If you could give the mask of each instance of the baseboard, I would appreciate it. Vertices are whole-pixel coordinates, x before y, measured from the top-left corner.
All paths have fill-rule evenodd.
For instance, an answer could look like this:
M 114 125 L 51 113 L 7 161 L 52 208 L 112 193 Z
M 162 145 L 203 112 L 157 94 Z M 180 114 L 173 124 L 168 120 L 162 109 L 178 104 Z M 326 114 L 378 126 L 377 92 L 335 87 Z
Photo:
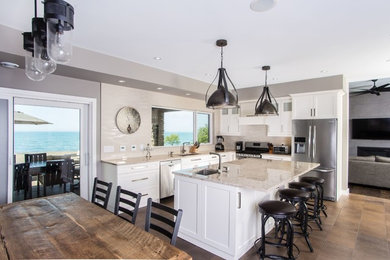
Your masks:
M 348 187 L 347 189 L 341 191 L 341 195 L 347 195 L 348 196 L 350 192 Z

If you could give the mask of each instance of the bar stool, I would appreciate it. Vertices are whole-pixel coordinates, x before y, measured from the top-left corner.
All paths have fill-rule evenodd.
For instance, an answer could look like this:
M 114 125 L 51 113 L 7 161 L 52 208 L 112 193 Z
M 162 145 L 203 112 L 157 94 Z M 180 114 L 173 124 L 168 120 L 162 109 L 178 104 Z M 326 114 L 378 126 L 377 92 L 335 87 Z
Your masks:
M 306 176 L 308 177 L 301 177 L 300 180 L 301 182 L 305 182 L 313 184 L 316 186 L 319 196 L 319 203 L 318 207 L 320 211 L 322 211 L 326 218 L 327 216 L 328 218 L 326 211 L 326 205 L 324 205 L 323 198 L 324 190 L 323 185 L 325 181 L 323 178 L 316 177 L 312 177 Z
M 262 260 L 266 257 L 276 259 L 295 259 L 293 255 L 293 241 L 294 231 L 292 223 L 290 219 L 294 217 L 296 213 L 296 208 L 289 203 L 275 200 L 271 200 L 269 201 L 265 201 L 258 204 L 261 215 L 261 227 L 262 231 L 261 240 L 261 245 L 258 251 Z M 265 233 L 265 225 L 267 221 L 271 216 L 275 221 L 279 221 L 287 224 L 287 233 L 286 243 L 282 243 L 281 240 L 280 243 L 274 243 L 266 240 Z M 288 257 L 277 255 L 266 255 L 265 248 L 266 243 L 277 247 L 283 246 L 287 248 L 287 253 Z
M 289 188 L 301 190 L 311 193 L 311 197 L 314 201 L 313 209 L 309 209 L 309 211 L 313 213 L 309 215 L 309 219 L 314 220 L 317 225 L 322 232 L 321 221 L 318 209 L 318 196 L 316 186 L 313 184 L 308 183 L 304 182 L 292 182 L 290 183 L 289 184 Z
M 306 203 L 309 199 L 311 195 L 310 193 L 302 190 L 292 189 L 281 189 L 279 191 L 278 190 L 281 201 L 283 201 L 288 202 L 295 207 L 296 207 L 297 203 L 299 207 L 295 218 L 299 223 L 300 224 L 296 224 L 300 226 L 301 232 L 294 232 L 303 235 L 309 248 L 312 253 L 313 249 L 310 242 L 309 238 L 309 234 L 307 230 L 308 226 L 308 210 L 306 204 Z

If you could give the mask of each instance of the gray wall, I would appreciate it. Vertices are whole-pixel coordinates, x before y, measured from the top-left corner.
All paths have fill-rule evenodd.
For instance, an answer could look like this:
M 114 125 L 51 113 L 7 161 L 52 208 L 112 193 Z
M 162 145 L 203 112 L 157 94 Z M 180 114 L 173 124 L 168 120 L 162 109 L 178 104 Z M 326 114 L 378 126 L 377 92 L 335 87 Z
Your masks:
M 13 69 L 13 70 L 0 67 L 0 87 L 27 90 L 32 91 L 67 95 L 94 98 L 97 100 L 97 122 L 96 126 L 97 136 L 96 140 L 97 154 L 97 159 L 98 163 L 97 168 L 97 174 L 100 175 L 100 128 L 100 117 L 101 111 L 100 107 L 101 99 L 101 87 L 99 82 L 95 82 L 54 75 L 50 75 L 44 80 L 40 82 L 35 82 L 28 79 L 25 75 L 23 69 Z M 0 160 L 4 157 L 1 154 Z M 1 176 L 4 174 L 1 171 Z
M 368 94 L 362 95 L 354 97 L 351 97 L 349 102 L 350 106 L 350 119 L 363 118 L 390 118 L 390 93 L 383 93 L 379 96 Z M 370 140 L 350 139 L 349 146 L 349 156 L 356 156 L 357 152 L 357 146 L 380 147 L 390 147 L 390 140 Z M 352 131 L 351 127 L 349 131 Z
M 291 94 L 320 91 L 329 90 L 343 89 L 344 77 L 341 75 L 319 78 L 304 80 L 275 84 L 269 85 L 271 93 L 275 97 L 282 97 L 287 96 Z M 239 96 L 240 101 L 258 99 L 262 91 L 262 86 L 257 86 L 238 90 Z
M 8 172 L 7 173 L 8 160 L 8 133 L 8 101 L 6 100 L 0 99 L 0 155 L 0 205 L 7 203 L 7 192 Z

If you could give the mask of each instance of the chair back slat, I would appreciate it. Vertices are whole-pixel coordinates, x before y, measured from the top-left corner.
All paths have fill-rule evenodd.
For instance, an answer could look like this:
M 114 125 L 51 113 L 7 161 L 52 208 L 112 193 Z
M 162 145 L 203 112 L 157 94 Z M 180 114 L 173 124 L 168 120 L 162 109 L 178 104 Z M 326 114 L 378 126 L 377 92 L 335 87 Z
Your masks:
M 183 212 L 181 209 L 177 210 L 171 208 L 161 204 L 152 201 L 152 198 L 148 198 L 147 209 L 145 224 L 145 231 L 149 232 L 150 228 L 170 238 L 170 243 L 175 246 Z M 175 218 L 175 221 L 173 221 L 164 216 L 154 213 L 152 209 L 156 209 L 162 212 L 172 215 L 172 218 Z M 163 223 L 172 227 L 174 231 L 170 232 L 157 223 Z M 151 223 L 152 218 L 160 222 Z
M 107 209 L 108 204 L 112 186 L 112 182 L 110 182 L 108 183 L 97 179 L 99 178 L 95 177 L 94 182 L 92 197 L 91 201 L 99 206 L 104 207 L 102 208 Z M 97 192 L 99 192 L 103 194 L 101 195 L 97 194 Z M 103 192 L 100 191 L 103 190 Z
M 165 229 L 152 223 L 150 225 L 151 230 L 152 229 L 153 229 L 166 236 L 170 239 L 171 239 L 173 234 Z
M 29 173 L 29 168 L 30 164 L 28 163 L 22 163 L 18 164 L 14 164 L 14 190 L 18 191 L 20 190 L 24 190 L 24 199 L 32 198 L 31 197 L 31 188 L 32 190 L 31 183 L 31 176 Z
M 130 200 L 122 198 L 120 198 L 119 202 L 122 202 L 133 207 L 133 209 L 136 205 L 136 203 Z
M 121 186 L 118 186 L 116 196 L 114 213 L 119 216 L 126 220 L 130 221 L 133 224 L 135 224 L 140 202 L 142 196 L 141 193 L 135 193 L 128 190 L 122 189 Z M 130 220 L 122 214 L 126 214 L 130 216 L 131 218 Z M 131 201 L 134 200 L 136 201 Z
M 25 154 L 25 162 L 28 163 L 34 163 L 43 162 L 47 161 L 47 154 L 45 153 L 37 153 L 35 154 Z
M 175 222 L 161 215 L 157 214 L 153 212 L 151 213 L 151 217 L 170 226 L 173 227 L 175 226 Z

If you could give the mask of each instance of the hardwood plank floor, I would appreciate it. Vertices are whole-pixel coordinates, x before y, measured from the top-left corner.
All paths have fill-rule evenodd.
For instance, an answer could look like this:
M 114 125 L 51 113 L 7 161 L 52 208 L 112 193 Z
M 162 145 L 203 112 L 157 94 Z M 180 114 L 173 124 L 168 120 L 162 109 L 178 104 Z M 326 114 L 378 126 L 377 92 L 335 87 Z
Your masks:
M 390 200 L 362 195 L 356 194 L 352 194 L 342 197 L 339 202 L 326 202 L 329 218 L 322 216 L 323 224 L 323 231 L 319 230 L 316 225 L 312 224 L 313 230 L 310 235 L 310 240 L 314 249 L 313 253 L 310 252 L 303 237 L 295 236 L 294 241 L 301 251 L 299 259 L 321 260 L 338 259 L 336 260 L 349 259 L 354 259 L 361 260 L 374 259 L 378 260 L 385 259 L 390 259 Z M 179 238 L 176 246 L 185 251 L 195 259 L 221 259 L 221 258 Z M 256 252 L 257 248 L 255 246 L 240 259 L 246 260 L 253 259 L 260 259 Z M 143 227 L 145 216 L 145 208 L 140 210 L 136 225 Z M 173 198 L 166 200 L 161 202 L 173 207 Z M 271 247 L 267 247 L 268 252 L 278 252 L 278 249 Z

